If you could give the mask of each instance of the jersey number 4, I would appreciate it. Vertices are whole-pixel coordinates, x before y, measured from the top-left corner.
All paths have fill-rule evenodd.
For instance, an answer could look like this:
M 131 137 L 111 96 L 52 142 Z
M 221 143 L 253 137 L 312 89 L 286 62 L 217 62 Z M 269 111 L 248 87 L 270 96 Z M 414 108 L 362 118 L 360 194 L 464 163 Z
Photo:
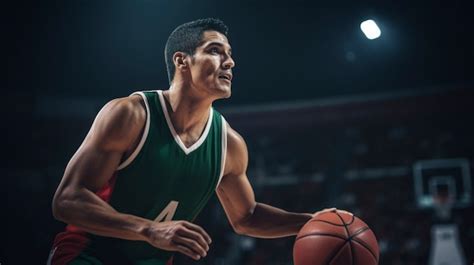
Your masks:
M 179 203 L 178 201 L 170 201 L 169 203 L 155 219 L 154 222 L 170 221 L 172 220 L 174 216 Z

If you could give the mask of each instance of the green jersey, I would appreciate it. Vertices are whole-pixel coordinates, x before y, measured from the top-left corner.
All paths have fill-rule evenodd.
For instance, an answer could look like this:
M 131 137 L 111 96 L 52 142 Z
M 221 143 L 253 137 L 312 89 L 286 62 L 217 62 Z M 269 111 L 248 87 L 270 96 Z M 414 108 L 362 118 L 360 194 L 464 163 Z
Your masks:
M 102 198 L 109 202 L 111 206 L 119 212 L 133 215 L 156 221 L 182 220 L 193 221 L 208 201 L 218 185 L 223 175 L 226 151 L 226 123 L 222 115 L 211 107 L 209 111 L 208 121 L 200 138 L 191 147 L 186 147 L 178 136 L 171 121 L 162 91 L 146 91 L 133 93 L 142 96 L 145 103 L 147 115 L 145 127 L 140 142 L 130 157 L 120 164 L 114 176 L 109 183 L 108 192 L 102 193 Z M 129 260 L 131 264 L 164 264 L 172 256 L 172 252 L 157 249 L 146 242 L 124 240 L 93 235 L 89 235 L 90 241 L 83 250 L 84 255 L 107 259 L 111 257 L 118 258 L 122 261 Z

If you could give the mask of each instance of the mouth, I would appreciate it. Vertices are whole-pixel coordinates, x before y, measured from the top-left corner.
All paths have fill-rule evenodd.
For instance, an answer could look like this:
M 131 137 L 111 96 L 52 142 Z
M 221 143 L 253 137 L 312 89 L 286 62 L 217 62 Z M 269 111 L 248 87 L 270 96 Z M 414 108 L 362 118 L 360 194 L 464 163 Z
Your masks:
M 229 82 L 231 82 L 232 78 L 232 75 L 230 74 L 226 74 L 228 73 L 219 75 L 219 79 Z

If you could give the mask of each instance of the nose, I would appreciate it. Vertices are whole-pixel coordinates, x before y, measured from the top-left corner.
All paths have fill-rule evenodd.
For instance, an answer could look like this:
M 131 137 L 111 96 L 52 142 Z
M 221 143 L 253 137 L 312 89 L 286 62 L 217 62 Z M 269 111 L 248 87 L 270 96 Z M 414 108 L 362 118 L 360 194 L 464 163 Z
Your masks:
M 235 63 L 231 56 L 226 56 L 225 60 L 224 60 L 223 64 L 222 64 L 225 69 L 230 69 L 234 67 L 235 65 Z

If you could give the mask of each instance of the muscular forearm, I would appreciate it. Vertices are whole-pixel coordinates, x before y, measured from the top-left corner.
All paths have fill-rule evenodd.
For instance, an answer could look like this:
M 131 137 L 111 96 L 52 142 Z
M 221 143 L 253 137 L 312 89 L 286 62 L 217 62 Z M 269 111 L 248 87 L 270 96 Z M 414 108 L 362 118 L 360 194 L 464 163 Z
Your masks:
M 57 219 L 66 223 L 74 225 L 79 227 L 87 232 L 102 236 L 119 238 L 129 240 L 146 240 L 147 228 L 151 221 L 143 218 L 118 212 L 88 189 L 82 188 L 67 195 L 59 196 L 53 201 L 53 213 Z
M 301 227 L 312 218 L 312 214 L 302 213 L 293 213 L 261 203 L 257 203 L 252 214 L 250 215 L 238 225 L 239 233 L 250 236 L 262 238 L 273 238 L 289 236 L 297 234 Z

